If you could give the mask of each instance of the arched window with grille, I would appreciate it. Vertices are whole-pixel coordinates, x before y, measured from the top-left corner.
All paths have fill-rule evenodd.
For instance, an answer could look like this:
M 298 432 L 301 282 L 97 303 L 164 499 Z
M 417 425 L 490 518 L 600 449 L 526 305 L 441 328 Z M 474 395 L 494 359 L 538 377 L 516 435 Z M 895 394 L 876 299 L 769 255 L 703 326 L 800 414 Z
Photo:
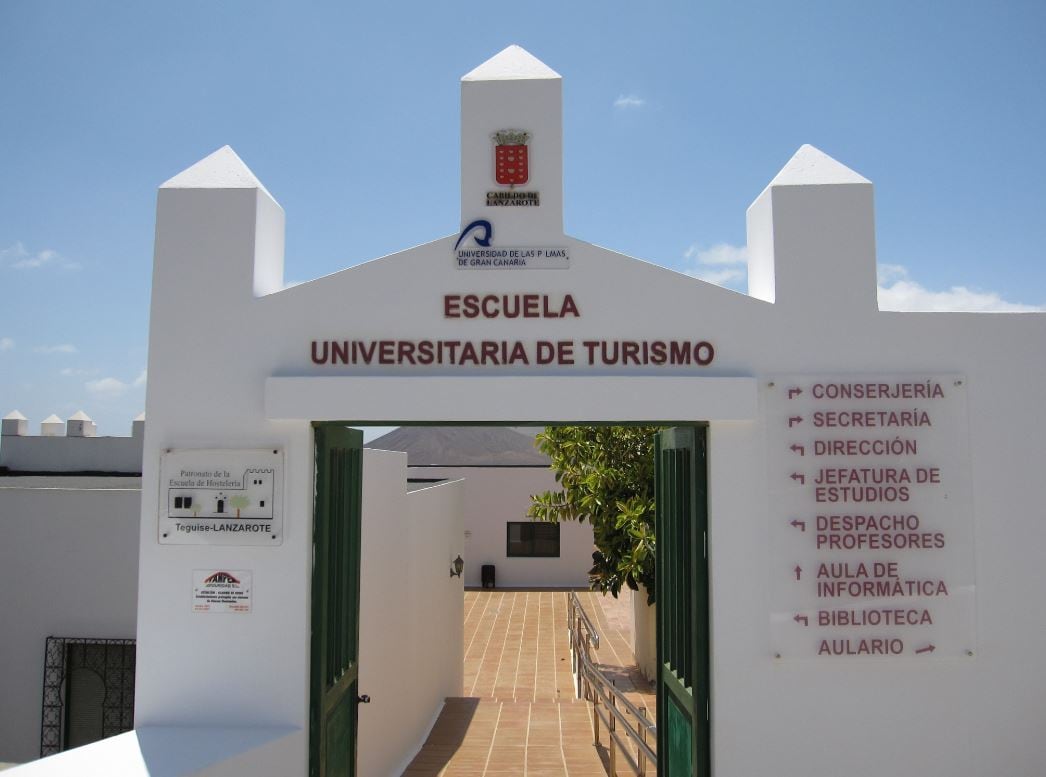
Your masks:
M 105 639 L 48 637 L 46 641 L 41 734 L 41 757 L 53 754 L 131 730 L 133 726 L 135 659 L 135 641 L 128 639 Z

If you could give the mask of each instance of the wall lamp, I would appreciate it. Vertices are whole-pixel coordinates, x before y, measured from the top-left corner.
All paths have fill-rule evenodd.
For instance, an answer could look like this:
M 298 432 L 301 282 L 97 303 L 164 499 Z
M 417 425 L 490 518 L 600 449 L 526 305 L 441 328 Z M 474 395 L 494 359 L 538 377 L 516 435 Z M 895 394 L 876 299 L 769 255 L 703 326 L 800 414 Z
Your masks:
M 456 576 L 460 578 L 462 574 L 464 566 L 464 562 L 462 558 L 459 554 L 453 562 L 450 571 L 450 577 L 455 577 Z

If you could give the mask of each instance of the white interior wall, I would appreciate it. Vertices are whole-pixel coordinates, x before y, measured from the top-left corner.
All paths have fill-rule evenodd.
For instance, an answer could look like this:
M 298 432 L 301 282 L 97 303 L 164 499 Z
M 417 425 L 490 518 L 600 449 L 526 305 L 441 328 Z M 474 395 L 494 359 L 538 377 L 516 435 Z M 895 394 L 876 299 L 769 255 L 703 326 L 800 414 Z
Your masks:
M 654 681 L 656 677 L 657 666 L 656 653 L 656 605 L 648 605 L 647 600 L 647 594 L 645 588 L 638 591 L 629 591 L 632 608 L 632 650 L 638 667 L 643 675 L 649 680 Z
M 359 705 L 358 769 L 360 775 L 398 775 L 423 742 L 446 696 L 461 694 L 463 663 L 463 589 L 460 579 L 449 576 L 450 563 L 461 550 L 461 483 L 452 482 L 408 494 L 406 490 L 406 454 L 366 449 L 363 461 L 364 484 L 362 509 L 359 692 L 371 696 L 371 703 Z
M 136 598 L 138 563 L 139 488 L 121 478 L 107 479 L 106 488 L 62 488 L 62 478 L 30 478 L 39 484 L 48 483 L 48 488 L 5 485 L 4 481 L 27 479 L 0 479 L 0 583 L 2 650 L 0 665 L 0 761 L 21 762 L 39 758 L 45 641 L 48 636 L 112 638 L 134 638 L 136 629 Z
M 414 736 L 412 747 L 405 748 L 399 755 L 404 758 L 412 756 L 424 741 L 445 698 L 462 696 L 464 677 L 464 595 L 462 578 L 450 576 L 451 563 L 462 551 L 464 488 L 460 480 L 410 492 L 407 496 L 410 526 L 408 536 L 410 555 L 409 569 L 410 609 L 411 682 L 406 694 L 405 713 L 411 715 L 407 722 Z
M 591 524 L 574 522 L 560 523 L 560 558 L 508 558 L 507 553 L 507 521 L 529 521 L 526 515 L 531 495 L 558 489 L 553 471 L 547 467 L 410 467 L 407 474 L 412 477 L 459 479 L 464 480 L 464 530 L 471 534 L 464 538 L 465 585 L 469 587 L 481 586 L 481 565 L 494 563 L 497 587 L 588 587 L 588 571 L 592 565 L 593 540 Z

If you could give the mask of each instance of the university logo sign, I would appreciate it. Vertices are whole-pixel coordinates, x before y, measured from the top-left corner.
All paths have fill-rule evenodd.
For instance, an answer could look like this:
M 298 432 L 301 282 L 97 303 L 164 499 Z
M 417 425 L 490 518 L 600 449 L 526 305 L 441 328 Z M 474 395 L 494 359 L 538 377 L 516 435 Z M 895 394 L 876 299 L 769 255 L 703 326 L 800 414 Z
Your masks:
M 494 244 L 494 227 L 490 221 L 483 219 L 476 219 L 463 228 L 454 246 L 456 265 L 459 269 L 565 269 L 569 267 L 569 253 L 567 247 L 501 247 Z

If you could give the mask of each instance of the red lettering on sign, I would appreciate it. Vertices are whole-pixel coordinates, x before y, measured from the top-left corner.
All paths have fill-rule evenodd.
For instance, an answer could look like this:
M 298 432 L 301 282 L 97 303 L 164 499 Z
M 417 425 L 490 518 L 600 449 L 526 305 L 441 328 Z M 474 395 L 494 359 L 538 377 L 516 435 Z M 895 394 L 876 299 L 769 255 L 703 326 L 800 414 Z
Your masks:
M 444 294 L 443 309 L 445 318 L 485 318 L 489 319 L 502 318 L 551 318 L 580 317 L 578 305 L 571 294 L 566 293 L 560 301 L 549 295 L 531 294 L 480 295 L 476 294 Z

